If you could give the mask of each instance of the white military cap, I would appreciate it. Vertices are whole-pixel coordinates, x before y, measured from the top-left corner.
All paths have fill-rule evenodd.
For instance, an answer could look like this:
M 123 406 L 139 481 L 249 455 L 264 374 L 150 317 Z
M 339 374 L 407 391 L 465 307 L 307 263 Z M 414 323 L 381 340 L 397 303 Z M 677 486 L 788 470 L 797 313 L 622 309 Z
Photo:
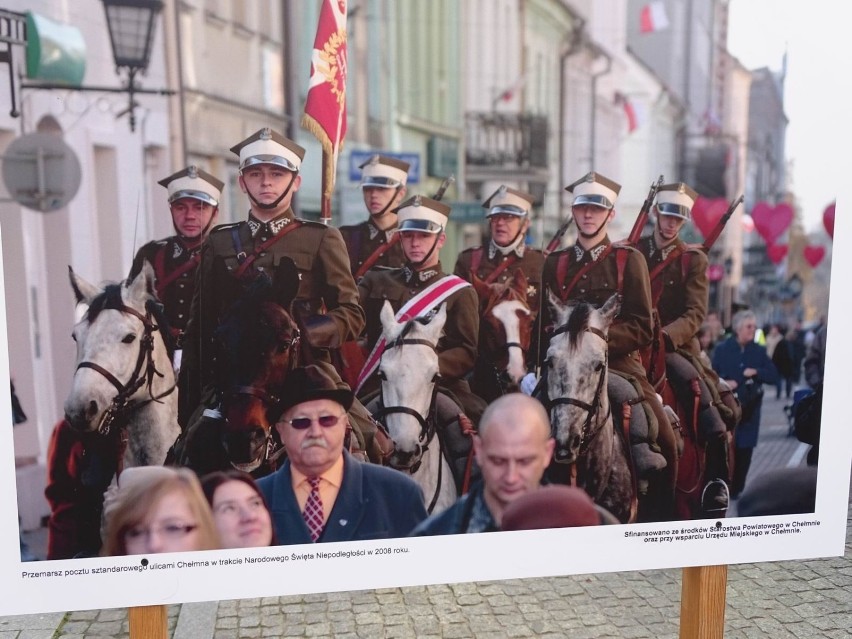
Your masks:
M 437 234 L 445 230 L 451 207 L 439 201 L 423 196 L 418 195 L 407 200 L 394 210 L 398 215 L 398 232 L 415 231 Z
M 683 182 L 662 185 L 658 191 L 656 199 L 656 209 L 658 214 L 663 215 L 667 215 L 679 217 L 685 220 L 691 220 L 691 211 L 698 194 L 691 188 Z
M 221 193 L 224 183 L 210 174 L 192 165 L 157 182 L 168 189 L 168 203 L 184 198 L 193 198 L 209 204 L 214 207 L 218 206 Z
M 298 172 L 305 153 L 305 149 L 272 129 L 266 127 L 229 149 L 239 156 L 240 161 L 239 168 L 242 172 L 245 168 L 258 164 L 271 164 L 280 166 L 292 172 Z
M 535 198 L 532 194 L 502 185 L 488 199 L 483 202 L 482 207 L 487 209 L 486 218 L 499 214 L 507 214 L 522 217 L 528 216 L 530 210 L 535 202 Z
M 618 183 L 595 172 L 589 172 L 584 177 L 564 188 L 575 196 L 572 205 L 589 204 L 609 209 L 613 208 L 621 187 Z
M 361 187 L 386 188 L 396 188 L 406 185 L 410 164 L 401 160 L 376 154 L 358 167 L 362 169 L 362 176 Z

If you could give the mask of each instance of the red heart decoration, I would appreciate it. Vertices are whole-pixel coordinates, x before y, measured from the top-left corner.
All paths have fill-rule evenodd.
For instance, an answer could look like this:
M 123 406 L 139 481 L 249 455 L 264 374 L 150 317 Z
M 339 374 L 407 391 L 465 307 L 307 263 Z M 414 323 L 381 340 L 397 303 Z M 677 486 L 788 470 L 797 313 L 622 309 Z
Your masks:
M 728 202 L 723 198 L 706 198 L 699 196 L 695 201 L 692 210 L 692 220 L 705 239 L 715 227 L 727 210 L 728 206 Z
M 824 211 L 823 216 L 823 220 L 824 226 L 829 236 L 833 239 L 834 226 L 835 212 L 835 208 L 836 202 L 832 202 Z
M 823 246 L 815 245 L 807 245 L 803 250 L 803 254 L 806 261 L 807 261 L 813 269 L 823 260 L 826 250 Z
M 788 250 L 788 245 L 779 245 L 771 244 L 767 246 L 767 254 L 769 258 L 773 264 L 778 264 L 786 257 Z
M 751 214 L 755 224 L 755 228 L 764 239 L 768 245 L 774 244 L 777 239 L 783 234 L 790 225 L 793 219 L 794 213 L 792 208 L 787 203 L 782 203 L 772 207 L 765 202 L 759 202 L 753 208 Z

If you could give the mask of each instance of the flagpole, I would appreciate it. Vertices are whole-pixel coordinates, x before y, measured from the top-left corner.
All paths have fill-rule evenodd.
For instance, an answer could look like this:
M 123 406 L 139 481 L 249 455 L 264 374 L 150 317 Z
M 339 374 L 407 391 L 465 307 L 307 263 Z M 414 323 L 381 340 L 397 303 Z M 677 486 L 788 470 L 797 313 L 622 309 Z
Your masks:
M 331 159 L 327 151 L 323 148 L 322 167 L 323 165 L 321 188 L 321 212 L 320 221 L 327 226 L 331 224 L 331 191 L 329 183 L 329 175 L 330 171 L 328 169 L 330 165 Z

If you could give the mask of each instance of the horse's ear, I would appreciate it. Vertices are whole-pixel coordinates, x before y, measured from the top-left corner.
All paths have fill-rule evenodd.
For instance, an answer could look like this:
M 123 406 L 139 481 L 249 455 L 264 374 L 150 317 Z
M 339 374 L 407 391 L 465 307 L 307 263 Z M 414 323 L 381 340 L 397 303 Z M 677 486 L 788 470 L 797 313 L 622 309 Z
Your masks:
M 394 330 L 398 330 L 399 326 L 397 322 L 391 305 L 389 301 L 385 299 L 380 312 L 380 319 L 383 329 L 384 335 L 389 336 Z
M 426 328 L 436 343 L 440 338 L 441 334 L 447 319 L 447 305 L 445 301 L 441 305 L 430 321 Z
M 613 294 L 600 309 L 599 311 L 607 325 L 611 324 L 620 311 L 621 309 L 621 302 L 619 294 Z
M 552 291 L 548 289 L 547 294 L 549 303 L 555 316 L 559 319 L 560 323 L 564 323 L 567 317 L 567 313 L 568 307 L 564 304 L 561 301 Z
M 285 309 L 289 309 L 298 292 L 300 280 L 298 270 L 292 259 L 283 256 L 276 267 L 273 280 L 273 300 Z
M 471 273 L 471 282 L 479 298 L 480 302 L 484 302 L 488 300 L 490 296 L 490 287 L 474 273 Z
M 103 291 L 101 289 L 91 284 L 75 273 L 70 265 L 68 266 L 70 283 L 74 292 L 77 304 L 83 303 L 90 306 L 92 300 Z
M 517 269 L 514 274 L 512 282 L 512 288 L 522 297 L 526 298 L 529 285 L 529 281 L 525 274 L 521 269 Z
M 145 260 L 140 271 L 132 281 L 126 282 L 124 288 L 128 291 L 129 300 L 142 300 L 148 296 L 153 295 L 154 272 L 152 267 L 149 262 Z

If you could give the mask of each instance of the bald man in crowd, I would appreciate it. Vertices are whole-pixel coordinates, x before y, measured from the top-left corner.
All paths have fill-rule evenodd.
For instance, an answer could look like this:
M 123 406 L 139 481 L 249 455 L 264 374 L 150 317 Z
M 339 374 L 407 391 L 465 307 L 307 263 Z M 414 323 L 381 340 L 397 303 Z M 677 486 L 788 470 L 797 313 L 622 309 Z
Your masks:
M 429 518 L 416 527 L 411 535 L 418 536 L 499 531 L 504 509 L 516 499 L 539 488 L 543 474 L 552 459 L 555 442 L 552 437 L 548 415 L 540 402 L 519 392 L 502 396 L 489 405 L 481 419 L 478 433 L 474 438 L 474 449 L 477 462 L 481 470 L 482 480 L 475 485 L 450 508 Z

